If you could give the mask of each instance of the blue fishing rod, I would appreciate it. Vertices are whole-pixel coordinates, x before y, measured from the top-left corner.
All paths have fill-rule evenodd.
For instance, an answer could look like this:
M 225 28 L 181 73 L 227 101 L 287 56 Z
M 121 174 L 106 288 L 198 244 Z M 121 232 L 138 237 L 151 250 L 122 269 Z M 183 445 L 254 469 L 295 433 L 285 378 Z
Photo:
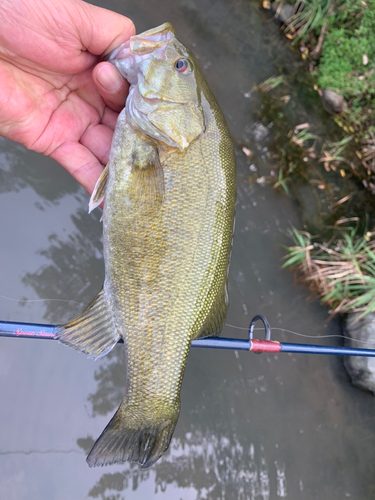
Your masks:
M 251 321 L 248 332 L 248 339 L 238 339 L 214 337 L 198 339 L 191 342 L 191 347 L 241 350 L 258 353 L 293 353 L 316 354 L 354 356 L 375 357 L 375 349 L 369 349 L 353 348 L 334 346 L 327 346 L 289 343 L 285 343 L 271 340 L 271 328 L 266 318 L 261 315 L 256 315 Z M 42 339 L 57 340 L 56 331 L 58 327 L 56 325 L 34 324 L 0 321 L 0 337 Z M 253 333 L 255 324 L 258 320 L 263 322 L 265 330 L 265 340 L 258 340 L 253 338 Z M 119 343 L 123 342 L 122 338 Z

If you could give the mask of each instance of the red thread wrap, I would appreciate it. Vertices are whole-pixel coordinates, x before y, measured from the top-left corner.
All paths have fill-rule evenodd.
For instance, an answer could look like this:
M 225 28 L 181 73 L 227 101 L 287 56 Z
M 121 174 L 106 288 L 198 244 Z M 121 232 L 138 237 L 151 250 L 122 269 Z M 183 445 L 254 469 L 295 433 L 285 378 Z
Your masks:
M 280 343 L 276 341 L 256 340 L 250 340 L 251 343 L 250 352 L 263 353 L 276 353 L 280 352 L 281 348 L 281 344 Z

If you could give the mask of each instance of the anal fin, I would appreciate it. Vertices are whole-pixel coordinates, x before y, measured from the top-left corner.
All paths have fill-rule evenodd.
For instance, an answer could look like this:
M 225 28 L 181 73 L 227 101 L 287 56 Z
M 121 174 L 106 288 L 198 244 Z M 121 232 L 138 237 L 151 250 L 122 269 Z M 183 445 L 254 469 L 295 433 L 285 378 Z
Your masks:
M 117 333 L 111 309 L 105 297 L 104 289 L 102 288 L 98 295 L 93 299 L 86 309 L 72 320 L 64 325 L 58 326 L 56 332 L 57 338 L 60 342 L 84 353 L 90 358 L 96 359 L 108 353 L 116 344 L 120 338 L 119 334 Z
M 218 335 L 224 326 L 228 307 L 228 300 L 227 283 L 225 283 L 214 304 L 211 309 L 211 311 L 206 320 L 201 330 L 198 334 L 194 339 L 202 338 L 207 337 L 214 336 Z

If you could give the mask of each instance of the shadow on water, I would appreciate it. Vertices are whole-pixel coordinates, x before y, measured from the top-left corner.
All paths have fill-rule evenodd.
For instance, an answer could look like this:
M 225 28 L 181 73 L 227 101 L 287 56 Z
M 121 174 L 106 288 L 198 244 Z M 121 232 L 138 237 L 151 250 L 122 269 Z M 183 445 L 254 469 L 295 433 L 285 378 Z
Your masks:
M 290 196 L 299 203 L 299 212 L 304 225 L 311 232 L 327 232 L 327 228 L 331 227 L 341 218 L 356 217 L 372 226 L 374 218 L 373 195 L 363 187 L 362 183 L 348 165 L 343 163 L 338 168 L 336 164 L 323 168 L 323 148 L 329 143 L 337 143 L 343 138 L 341 129 L 331 120 L 326 121 L 327 113 L 322 109 L 317 93 L 313 91 L 311 82 L 306 74 L 300 83 L 295 82 L 291 74 L 290 79 L 269 93 L 260 92 L 261 106 L 254 114 L 257 118 L 256 127 L 257 142 L 250 145 L 263 153 L 251 159 L 256 167 L 252 170 L 257 172 L 252 175 L 249 182 L 258 182 L 260 175 L 264 175 L 265 182 Z M 297 89 L 300 84 L 311 91 L 305 91 L 303 102 L 310 103 L 310 111 L 308 104 L 303 108 L 291 106 L 290 102 L 296 103 L 295 85 Z M 298 139 L 298 125 L 313 137 L 304 141 Z M 349 145 L 344 153 L 349 158 L 353 155 L 354 151 Z M 314 108 L 317 112 L 313 113 Z

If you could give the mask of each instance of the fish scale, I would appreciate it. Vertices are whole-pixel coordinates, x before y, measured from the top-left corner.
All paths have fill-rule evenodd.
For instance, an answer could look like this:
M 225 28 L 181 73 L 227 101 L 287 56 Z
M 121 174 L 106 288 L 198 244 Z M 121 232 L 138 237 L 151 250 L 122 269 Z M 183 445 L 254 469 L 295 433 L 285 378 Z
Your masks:
M 125 341 L 126 379 L 125 397 L 116 413 L 94 445 L 87 459 L 90 467 L 134 460 L 146 468 L 156 462 L 169 445 L 180 412 L 180 390 L 191 341 L 202 336 L 217 335 L 223 326 L 228 305 L 227 278 L 232 241 L 236 190 L 234 152 L 229 132 L 221 111 L 207 84 L 194 56 L 175 36 L 172 26 L 168 23 L 133 38 L 113 52 L 109 59 L 131 84 L 128 101 L 117 122 L 108 165 L 99 180 L 90 201 L 90 210 L 101 203 L 105 194 L 103 229 L 105 280 L 102 291 L 83 313 L 59 329 L 59 340 L 94 357 L 107 354 L 120 337 Z

